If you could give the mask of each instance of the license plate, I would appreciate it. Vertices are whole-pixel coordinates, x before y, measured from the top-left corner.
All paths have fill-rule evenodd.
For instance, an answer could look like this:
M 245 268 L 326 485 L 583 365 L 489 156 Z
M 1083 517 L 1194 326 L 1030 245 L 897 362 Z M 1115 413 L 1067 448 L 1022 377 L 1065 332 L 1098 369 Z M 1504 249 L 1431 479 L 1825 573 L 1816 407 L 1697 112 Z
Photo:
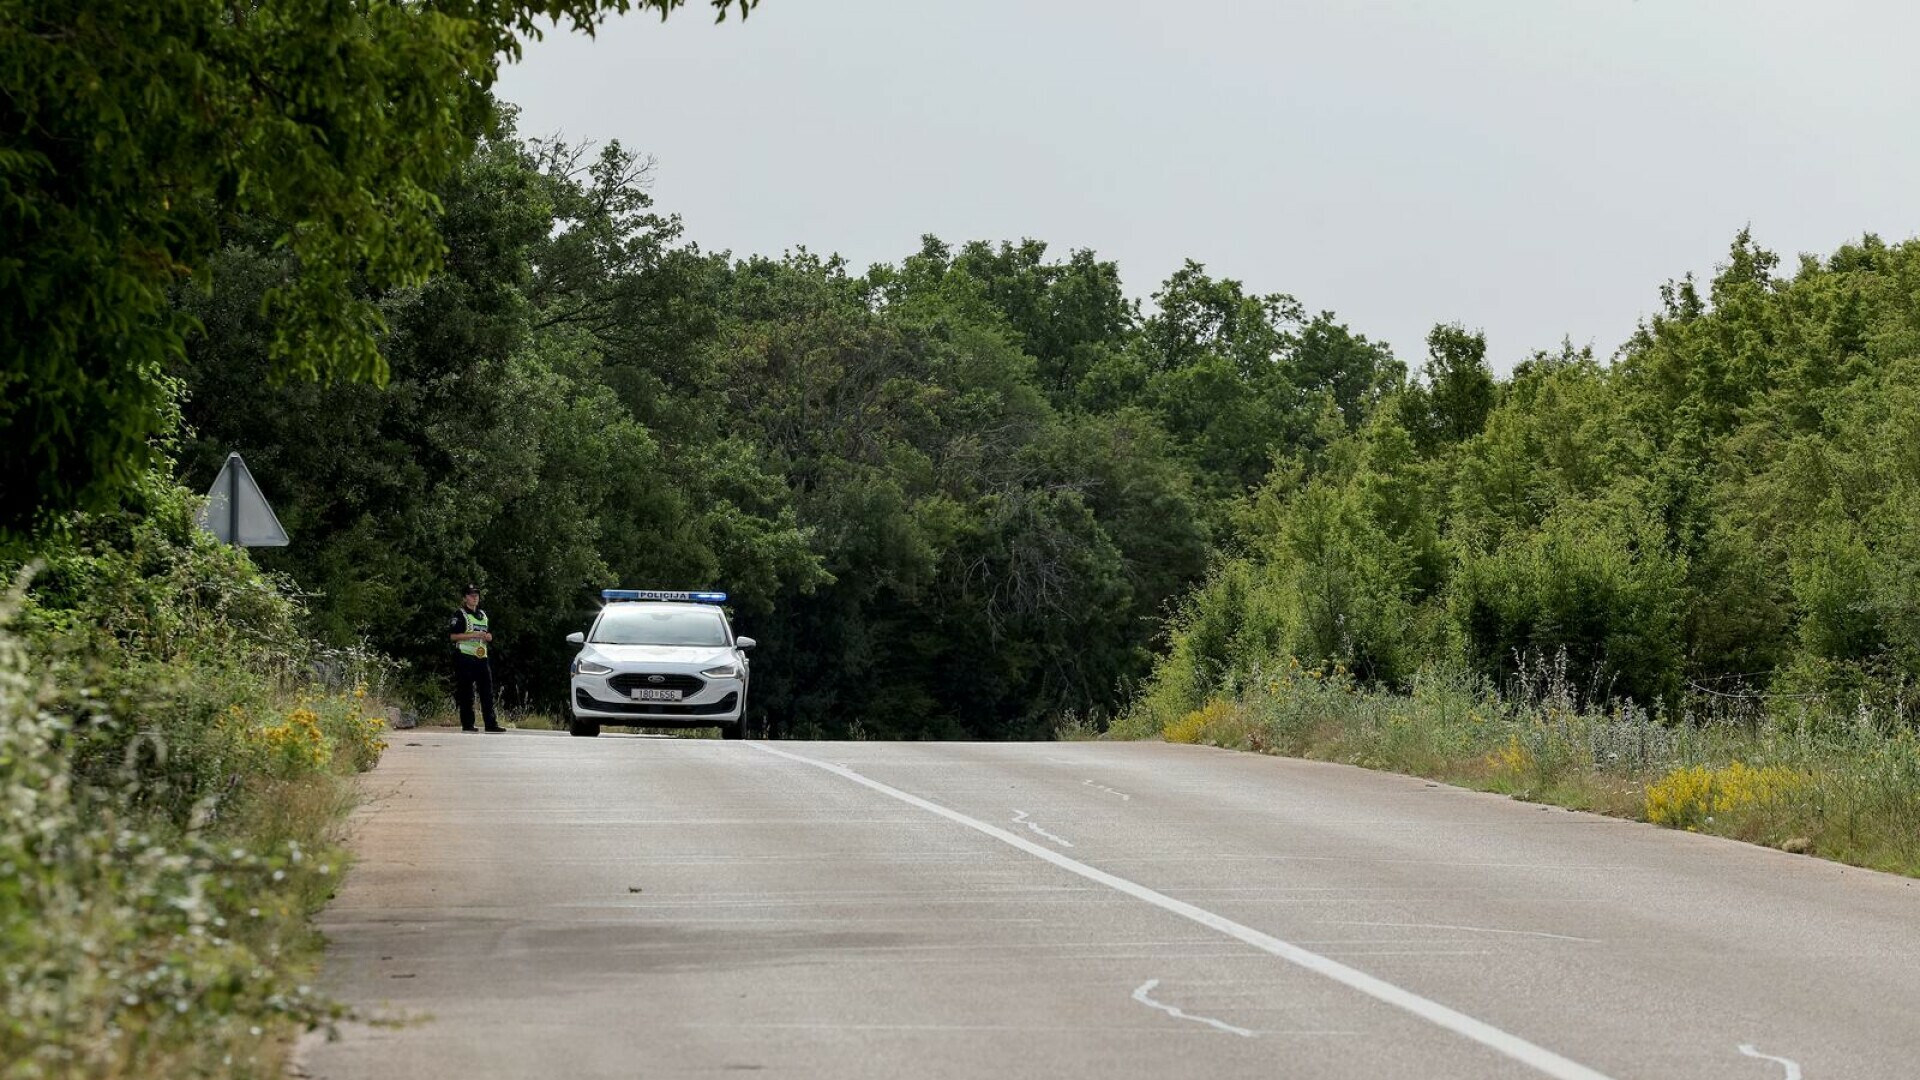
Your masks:
M 639 701 L 657 701 L 676 702 L 682 700 L 682 691 L 677 689 L 649 688 L 636 688 L 631 691 L 631 699 Z

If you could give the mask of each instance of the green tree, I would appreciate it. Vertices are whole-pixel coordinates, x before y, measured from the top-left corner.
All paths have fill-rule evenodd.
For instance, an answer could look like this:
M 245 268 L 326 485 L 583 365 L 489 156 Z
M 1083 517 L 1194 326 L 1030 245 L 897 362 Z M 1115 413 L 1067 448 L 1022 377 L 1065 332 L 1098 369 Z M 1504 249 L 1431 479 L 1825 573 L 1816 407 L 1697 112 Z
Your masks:
M 683 0 L 457 0 L 429 5 L 383 0 L 347 4 L 278 0 L 236 6 L 208 0 L 3 0 L 0 11 L 0 236 L 0 438 L 11 447 L 0 467 L 0 530 L 23 530 L 39 512 L 110 503 L 155 462 L 154 438 L 169 429 L 174 387 L 165 373 L 181 355 L 193 322 L 170 294 L 188 282 L 204 288 L 228 215 L 243 214 L 259 223 L 289 256 L 261 300 L 266 315 L 265 370 L 275 375 L 384 382 L 388 368 L 374 343 L 382 325 L 377 295 L 424 282 L 440 263 L 435 194 L 485 125 L 496 67 L 547 19 L 589 31 L 607 13 L 638 7 L 666 14 Z M 723 16 L 735 0 L 712 0 Z
M 1123 294 L 1117 266 L 1088 250 L 1073 251 L 1065 262 L 1044 262 L 1046 246 L 1028 239 L 1017 244 L 1002 243 L 997 249 L 979 241 L 964 245 L 951 262 L 952 269 L 981 283 L 985 297 L 1003 314 L 1025 352 L 1035 359 L 1039 381 L 1058 405 L 1066 403 L 1085 376 L 1104 354 L 1123 345 L 1139 321 L 1137 305 Z
M 1265 474 L 1276 451 L 1290 451 L 1311 421 L 1292 361 L 1303 310 L 1294 298 L 1280 294 L 1250 296 L 1239 281 L 1212 278 L 1200 264 L 1189 261 L 1153 295 L 1159 311 L 1143 323 L 1139 353 L 1148 371 L 1143 397 L 1175 440 L 1186 447 L 1201 476 L 1218 496 L 1241 494 Z
M 1337 321 L 1333 313 L 1322 312 L 1301 326 L 1292 356 L 1296 382 L 1305 392 L 1320 394 L 1331 400 L 1349 430 L 1365 423 L 1387 394 L 1402 388 L 1406 374 L 1405 367 L 1385 346 L 1370 341 Z
M 438 623 L 458 582 L 479 581 L 500 619 L 500 675 L 512 698 L 556 706 L 565 671 L 564 633 L 581 627 L 603 587 L 638 581 L 727 581 L 761 609 L 788 584 L 800 589 L 820 576 L 779 477 L 762 470 L 757 450 L 728 440 L 717 424 L 650 423 L 647 418 L 712 414 L 699 379 L 654 393 L 625 375 L 635 342 L 604 325 L 601 307 L 626 301 L 623 291 L 680 290 L 698 300 L 707 285 L 682 286 L 677 225 L 664 218 L 631 223 L 626 244 L 655 252 L 645 260 L 594 262 L 563 278 L 553 242 L 578 230 L 601 228 L 600 204 L 640 205 L 638 190 L 591 191 L 628 182 L 579 174 L 501 128 L 441 187 L 438 227 L 447 249 L 445 268 L 422 288 L 385 299 L 387 386 L 262 381 L 257 351 L 269 332 L 258 299 L 284 271 L 287 253 L 271 249 L 256 230 L 233 229 L 212 291 L 185 297 L 202 327 L 178 372 L 188 390 L 184 408 L 192 433 L 182 446 L 189 477 L 208 478 L 230 448 L 247 453 L 299 544 L 255 556 L 292 574 L 311 593 L 315 628 L 336 645 L 366 639 L 429 675 L 446 660 Z M 623 391 L 646 396 L 645 412 L 625 400 Z M 658 273 L 675 284 L 628 281 Z
M 1456 444 L 1478 433 L 1492 410 L 1496 394 L 1496 384 L 1487 361 L 1484 333 L 1467 331 L 1459 324 L 1436 325 L 1427 336 L 1428 358 L 1422 370 L 1422 386 L 1403 399 L 1403 420 L 1425 449 Z
M 1481 336 L 1451 325 L 1435 328 L 1422 382 L 1387 397 L 1352 434 L 1281 462 L 1234 516 L 1245 554 L 1224 564 L 1189 599 L 1148 691 L 1149 712 L 1164 717 L 1280 656 L 1342 659 L 1391 682 L 1418 665 L 1458 667 L 1495 682 L 1561 659 L 1577 689 L 1592 697 L 1628 696 L 1675 711 L 1726 709 L 1726 698 L 1779 689 L 1773 700 L 1848 724 L 1863 701 L 1885 703 L 1893 715 L 1913 715 L 1920 578 L 1920 341 L 1919 244 L 1889 245 L 1871 236 L 1783 276 L 1779 259 L 1743 232 L 1707 282 L 1684 278 L 1661 289 L 1660 313 L 1633 335 L 1610 366 L 1571 346 L 1533 355 L 1503 381 L 1491 376 Z

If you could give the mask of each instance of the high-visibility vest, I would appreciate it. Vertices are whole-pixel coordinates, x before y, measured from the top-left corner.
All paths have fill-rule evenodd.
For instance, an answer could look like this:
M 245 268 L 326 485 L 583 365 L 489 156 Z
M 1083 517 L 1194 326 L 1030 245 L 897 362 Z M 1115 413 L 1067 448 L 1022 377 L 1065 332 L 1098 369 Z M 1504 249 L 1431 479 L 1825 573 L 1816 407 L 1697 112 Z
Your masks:
M 485 659 L 488 655 L 488 643 L 480 640 L 462 640 L 456 643 L 458 650 L 464 655 L 479 659 Z M 462 608 L 461 613 L 465 620 L 467 633 L 488 632 L 488 620 L 484 613 L 476 613 Z

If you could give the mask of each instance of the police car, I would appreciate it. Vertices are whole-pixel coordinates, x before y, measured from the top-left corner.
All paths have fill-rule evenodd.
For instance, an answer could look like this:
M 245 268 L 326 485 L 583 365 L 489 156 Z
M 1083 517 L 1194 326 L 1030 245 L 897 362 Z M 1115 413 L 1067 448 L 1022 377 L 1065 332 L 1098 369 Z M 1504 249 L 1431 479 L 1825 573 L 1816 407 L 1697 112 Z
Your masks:
M 653 590 L 605 590 L 601 595 L 606 602 L 586 633 L 568 634 L 567 641 L 581 647 L 571 666 L 569 733 L 582 737 L 598 736 L 602 725 L 666 728 L 720 727 L 727 738 L 743 738 L 749 674 L 746 652 L 756 644 L 753 638 L 736 636 L 721 607 L 728 597 L 722 592 L 677 592 Z

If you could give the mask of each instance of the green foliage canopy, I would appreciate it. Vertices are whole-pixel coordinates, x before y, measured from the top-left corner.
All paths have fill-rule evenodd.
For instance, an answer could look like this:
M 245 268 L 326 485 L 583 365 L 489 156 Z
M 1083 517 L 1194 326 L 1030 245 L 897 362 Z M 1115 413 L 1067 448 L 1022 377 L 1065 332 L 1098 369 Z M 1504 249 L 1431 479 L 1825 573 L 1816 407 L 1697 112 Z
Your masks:
M 167 373 L 180 355 L 193 321 L 170 297 L 186 283 L 202 286 L 229 216 L 245 215 L 288 257 L 260 301 L 271 330 L 263 344 L 272 375 L 383 382 L 388 371 L 375 340 L 384 323 L 374 300 L 382 292 L 421 284 L 440 264 L 436 191 L 469 150 L 490 109 L 487 93 L 499 65 L 547 20 L 590 31 L 606 14 L 638 7 L 666 14 L 684 0 L 444 0 L 429 5 L 390 0 L 274 0 L 236 5 L 207 0 L 0 0 L 0 351 L 0 439 L 10 447 L 0 468 L 0 529 L 21 530 L 39 513 L 111 503 L 156 461 L 153 440 L 169 428 L 174 388 Z M 736 0 L 712 0 L 723 17 Z
M 1055 260 L 1040 243 L 948 245 L 930 237 L 908 258 L 861 273 L 805 252 L 739 261 L 698 251 L 651 203 L 648 160 L 617 145 L 591 149 L 515 136 L 509 112 L 436 194 L 445 268 L 420 287 L 380 296 L 386 387 L 261 380 L 259 356 L 274 330 L 260 303 L 294 258 L 249 218 L 229 223 L 210 289 L 179 300 L 203 329 L 173 372 L 185 386 L 187 475 L 210 474 L 229 448 L 245 451 L 300 544 L 256 556 L 303 584 L 322 635 L 340 645 L 364 639 L 432 674 L 446 661 L 436 627 L 458 582 L 481 580 L 500 628 L 499 657 L 511 701 L 558 708 L 567 657 L 562 635 L 583 625 L 598 589 L 612 585 L 724 585 L 738 597 L 740 622 L 759 639 L 755 709 L 792 733 L 973 736 L 1044 735 L 1060 712 L 1105 713 L 1146 673 L 1164 605 L 1202 576 L 1229 501 L 1245 489 L 1240 472 L 1211 478 L 1207 462 L 1227 455 L 1254 478 L 1295 430 L 1344 430 L 1342 403 L 1363 413 L 1398 371 L 1384 352 L 1322 314 L 1300 335 L 1274 315 L 1285 307 L 1190 268 L 1168 286 L 1249 314 L 1245 329 L 1209 331 L 1204 310 L 1190 317 L 1203 344 L 1162 357 L 1112 265 L 1083 250 Z M 1204 381 L 1221 402 L 1241 397 L 1286 409 L 1278 423 L 1239 408 L 1245 423 L 1223 427 L 1182 402 L 1178 386 Z M 1114 371 L 1141 371 L 1138 381 L 1101 380 Z
M 1742 234 L 1705 288 L 1688 277 L 1662 289 L 1662 309 L 1628 341 L 1610 367 L 1571 347 L 1532 356 L 1503 381 L 1491 377 L 1481 336 L 1453 325 L 1435 328 L 1425 380 L 1383 403 L 1370 421 L 1325 450 L 1284 460 L 1235 519 L 1247 553 L 1225 564 L 1188 600 L 1142 707 L 1175 716 L 1288 656 L 1310 663 L 1343 663 L 1365 678 L 1404 687 L 1421 668 L 1462 669 L 1479 678 L 1512 685 L 1551 665 L 1592 700 L 1628 697 L 1672 715 L 1737 708 L 1796 709 L 1847 723 L 1863 709 L 1908 720 L 1920 714 L 1920 620 L 1914 619 L 1920 528 L 1920 241 L 1891 247 L 1872 236 L 1782 276 L 1781 260 Z

